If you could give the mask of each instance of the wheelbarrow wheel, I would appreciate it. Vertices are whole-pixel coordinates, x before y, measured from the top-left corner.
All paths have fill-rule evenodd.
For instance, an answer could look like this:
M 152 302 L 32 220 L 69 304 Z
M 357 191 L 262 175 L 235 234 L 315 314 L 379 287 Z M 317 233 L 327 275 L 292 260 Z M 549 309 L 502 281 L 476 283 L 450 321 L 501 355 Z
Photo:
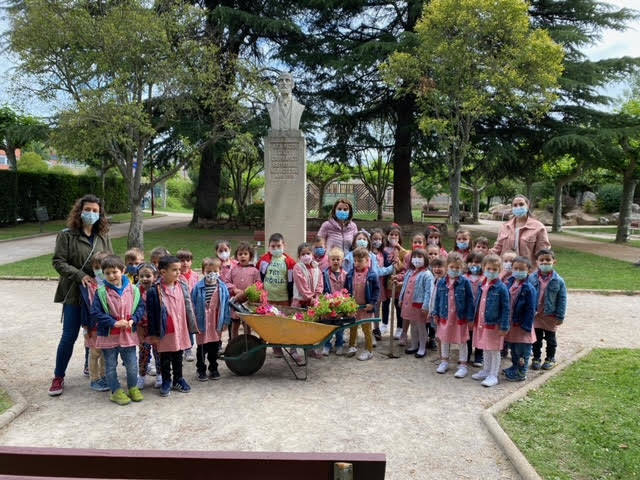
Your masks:
M 251 375 L 260 370 L 264 363 L 266 358 L 266 348 L 263 340 L 253 335 L 240 335 L 228 343 L 224 353 L 224 360 L 228 368 L 234 373 L 239 376 L 246 376 Z

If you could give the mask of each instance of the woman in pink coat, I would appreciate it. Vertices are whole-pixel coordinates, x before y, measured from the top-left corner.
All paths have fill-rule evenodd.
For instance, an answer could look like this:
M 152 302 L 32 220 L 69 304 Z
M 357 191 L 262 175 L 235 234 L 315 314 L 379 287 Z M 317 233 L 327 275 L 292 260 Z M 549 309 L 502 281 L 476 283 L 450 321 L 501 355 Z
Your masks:
M 546 228 L 540 221 L 532 217 L 529 212 L 530 204 L 529 200 L 523 195 L 517 195 L 512 201 L 512 209 L 513 217 L 502 225 L 495 244 L 491 251 L 499 255 L 504 251 L 509 250 L 515 251 L 517 255 L 527 257 L 531 259 L 533 265 L 535 265 L 535 255 L 539 250 L 551 248 Z
M 332 248 L 337 247 L 341 249 L 346 253 L 350 251 L 354 237 L 358 231 L 356 224 L 352 221 L 353 215 L 353 208 L 351 202 L 347 199 L 340 199 L 335 202 L 331 212 L 330 219 L 322 224 L 316 235 L 324 240 L 327 251 L 331 251 Z

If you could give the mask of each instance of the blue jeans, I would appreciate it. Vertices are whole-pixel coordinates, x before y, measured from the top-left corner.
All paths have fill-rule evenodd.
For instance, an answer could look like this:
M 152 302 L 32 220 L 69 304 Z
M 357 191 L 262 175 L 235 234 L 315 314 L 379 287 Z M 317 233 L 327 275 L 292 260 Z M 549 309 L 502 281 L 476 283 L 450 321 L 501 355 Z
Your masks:
M 136 352 L 136 347 L 118 347 L 103 349 L 105 359 L 106 379 L 108 385 L 112 393 L 121 388 L 116 369 L 117 365 L 118 353 L 122 359 L 126 370 L 127 378 L 127 385 L 128 389 L 135 387 L 137 383 L 137 373 L 138 375 Z
M 331 348 L 331 342 L 334 337 L 335 339 L 335 348 L 340 347 L 344 345 L 344 338 L 343 334 L 344 332 L 343 330 L 339 330 L 331 336 L 326 342 L 324 346 L 330 348 Z
M 76 305 L 71 305 L 63 304 L 63 325 L 61 338 L 57 349 L 56 362 L 54 373 L 55 377 L 64 377 L 67 367 L 72 355 L 75 342 L 77 339 L 81 325 L 81 307 Z
M 529 362 L 532 352 L 532 345 L 527 343 L 510 343 L 512 361 L 512 365 L 511 369 L 513 373 L 517 373 L 520 378 L 526 378 Z

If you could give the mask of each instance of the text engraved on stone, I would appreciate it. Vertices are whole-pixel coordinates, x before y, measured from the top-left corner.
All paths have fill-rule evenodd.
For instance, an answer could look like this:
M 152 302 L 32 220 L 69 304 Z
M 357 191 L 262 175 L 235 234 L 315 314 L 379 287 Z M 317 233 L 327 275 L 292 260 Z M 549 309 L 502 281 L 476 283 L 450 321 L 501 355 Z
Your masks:
M 270 148 L 270 154 L 271 158 L 270 167 L 270 180 L 278 182 L 289 181 L 298 179 L 300 172 L 300 162 L 298 157 L 299 151 L 299 144 L 296 142 L 272 142 Z

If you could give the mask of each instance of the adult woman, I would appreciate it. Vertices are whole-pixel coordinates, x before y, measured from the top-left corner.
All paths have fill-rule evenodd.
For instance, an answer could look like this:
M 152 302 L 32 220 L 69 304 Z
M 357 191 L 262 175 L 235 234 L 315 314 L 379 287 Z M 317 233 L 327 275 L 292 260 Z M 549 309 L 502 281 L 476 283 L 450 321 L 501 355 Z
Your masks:
M 68 216 L 67 228 L 58 233 L 52 264 L 60 276 L 54 302 L 63 304 L 63 327 L 56 358 L 55 375 L 48 393 L 52 396 L 62 395 L 66 369 L 73 352 L 73 348 L 81 326 L 81 299 L 80 286 L 87 286 L 94 281 L 91 265 L 91 256 L 99 252 L 112 252 L 112 244 L 108 235 L 109 225 L 100 199 L 94 195 L 88 194 L 77 200 Z
M 356 224 L 352 221 L 353 213 L 353 208 L 351 202 L 346 199 L 340 199 L 335 202 L 330 214 L 330 218 L 322 224 L 316 235 L 324 240 L 327 253 L 334 247 L 341 248 L 345 253 L 351 250 L 354 237 L 358 230 Z
M 544 248 L 551 248 L 546 228 L 541 222 L 530 215 L 529 209 L 530 201 L 523 195 L 516 195 L 512 201 L 512 208 L 513 218 L 506 222 L 502 225 L 495 244 L 491 251 L 499 255 L 506 250 L 514 250 L 516 254 L 530 258 L 533 266 L 537 264 L 535 256 L 536 252 Z

